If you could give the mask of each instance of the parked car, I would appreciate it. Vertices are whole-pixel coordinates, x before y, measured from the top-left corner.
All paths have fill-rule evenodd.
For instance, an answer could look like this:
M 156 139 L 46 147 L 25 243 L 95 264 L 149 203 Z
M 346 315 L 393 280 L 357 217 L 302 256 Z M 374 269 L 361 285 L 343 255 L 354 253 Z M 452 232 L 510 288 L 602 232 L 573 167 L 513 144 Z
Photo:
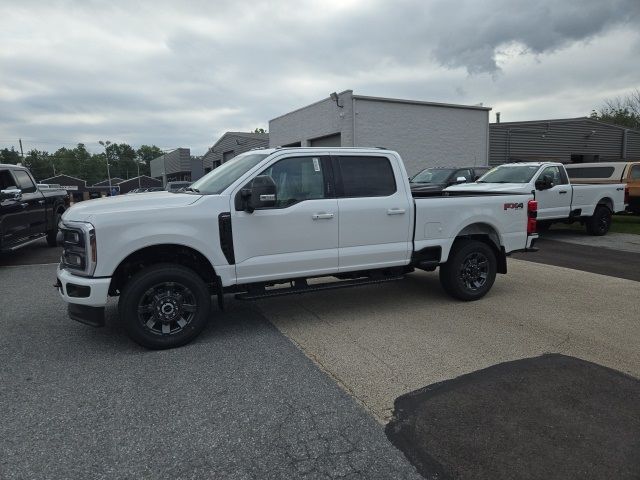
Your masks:
M 473 182 L 489 170 L 489 167 L 477 167 L 433 167 L 427 168 L 410 178 L 409 182 L 412 191 L 429 192 L 429 191 L 438 192 L 449 186 L 464 183 Z
M 636 214 L 640 214 L 640 162 L 601 162 L 597 163 L 581 163 L 565 165 L 569 178 L 573 181 L 577 181 L 581 183 L 597 184 L 610 183 L 623 183 L 627 185 L 628 191 L 628 209 Z
M 49 246 L 57 246 L 58 225 L 66 206 L 67 194 L 65 190 L 57 189 L 37 189 L 35 180 L 28 169 L 19 166 L 0 164 L 0 252 L 12 251 L 45 237 Z
M 538 212 L 537 216 L 539 229 L 544 230 L 555 222 L 571 223 L 578 221 L 585 225 L 587 232 L 593 235 L 605 235 L 609 230 L 613 213 L 624 211 L 626 202 L 625 185 L 619 183 L 599 185 L 581 184 L 571 184 L 563 163 L 551 162 L 504 164 L 489 171 L 474 184 L 458 185 L 447 188 L 444 192 L 472 193 L 476 192 L 515 193 L 534 192 L 538 205 Z
M 176 192 L 189 186 L 193 183 L 189 181 L 170 181 L 172 182 L 167 182 L 165 189 L 166 191 L 175 192 Z
M 210 315 L 211 294 L 223 305 L 224 293 L 235 293 L 246 299 L 395 280 L 416 269 L 432 271 L 439 267 L 442 288 L 455 298 L 467 301 L 481 299 L 491 288 L 497 273 L 507 273 L 506 254 L 531 249 L 535 240 L 535 202 L 530 192 L 496 195 L 470 194 L 427 196 L 411 192 L 404 164 L 397 153 L 385 149 L 297 148 L 254 150 L 237 156 L 192 184 L 186 193 L 163 193 L 135 198 L 125 196 L 74 205 L 63 216 L 64 247 L 56 282 L 72 319 L 96 326 L 104 325 L 104 311 L 108 296 L 119 296 L 119 314 L 131 339 L 148 348 L 170 348 L 188 343 L 202 331 Z M 332 277 L 334 282 L 308 285 L 308 277 Z

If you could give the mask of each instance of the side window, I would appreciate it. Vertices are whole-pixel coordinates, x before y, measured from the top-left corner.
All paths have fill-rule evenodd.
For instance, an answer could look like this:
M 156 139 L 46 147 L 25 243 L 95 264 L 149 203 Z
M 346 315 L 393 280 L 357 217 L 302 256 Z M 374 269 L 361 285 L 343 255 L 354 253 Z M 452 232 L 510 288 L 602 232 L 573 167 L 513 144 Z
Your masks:
M 342 190 L 340 196 L 345 197 L 366 197 L 389 196 L 396 192 L 396 186 L 394 173 L 390 162 L 388 158 L 384 157 L 370 156 L 339 156 L 337 161 L 339 165 L 341 177 L 341 186 Z
M 563 184 L 562 177 L 560 173 L 560 169 L 556 166 L 549 166 L 543 170 L 538 178 L 542 178 L 545 176 L 550 176 L 554 185 L 558 185 Z
M 8 170 L 0 170 L 0 190 L 15 189 L 17 186 L 15 181 Z
M 631 170 L 630 175 L 630 179 L 633 180 L 640 180 L 640 165 L 634 165 Z
M 277 190 L 277 197 L 276 208 L 283 208 L 305 200 L 320 199 L 325 198 L 325 184 L 323 170 L 323 163 L 321 157 L 294 157 L 281 160 L 272 165 L 259 175 L 268 175 L 274 180 Z
M 15 177 L 19 187 L 23 193 L 32 193 L 36 191 L 36 187 L 30 177 L 25 171 L 19 170 L 15 170 L 13 173 Z
M 472 175 L 470 170 L 468 169 L 463 169 L 456 171 L 452 179 L 453 181 L 457 180 L 458 177 L 465 177 L 465 178 L 467 182 L 471 182 L 472 180 Z

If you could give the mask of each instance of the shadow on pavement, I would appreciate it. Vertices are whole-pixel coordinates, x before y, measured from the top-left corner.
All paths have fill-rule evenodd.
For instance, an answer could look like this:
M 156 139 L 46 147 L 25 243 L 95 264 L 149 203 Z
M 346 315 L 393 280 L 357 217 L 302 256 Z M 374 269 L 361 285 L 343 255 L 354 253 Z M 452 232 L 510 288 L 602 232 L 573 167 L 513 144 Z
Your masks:
M 42 239 L 12 252 L 0 253 L 0 267 L 5 266 L 32 265 L 58 263 L 61 255 L 62 249 L 60 246 L 56 247 L 49 247 L 44 239 Z
M 638 479 L 640 473 L 640 381 L 617 371 L 575 358 L 556 354 L 504 363 L 409 393 L 396 399 L 394 417 L 386 428 L 387 437 L 401 450 L 426 478 L 505 479 L 522 478 L 569 479 Z

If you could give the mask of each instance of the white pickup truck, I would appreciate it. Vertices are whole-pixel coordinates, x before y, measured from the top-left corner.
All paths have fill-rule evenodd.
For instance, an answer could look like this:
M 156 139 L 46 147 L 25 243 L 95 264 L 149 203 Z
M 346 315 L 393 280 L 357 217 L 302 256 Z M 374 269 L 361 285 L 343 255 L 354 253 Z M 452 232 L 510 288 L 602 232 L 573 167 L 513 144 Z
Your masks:
M 515 163 L 500 165 L 485 174 L 474 183 L 464 184 L 449 187 L 444 191 L 461 193 L 492 192 L 533 193 L 538 203 L 538 231 L 545 231 L 552 223 L 559 222 L 569 223 L 580 222 L 585 225 L 588 233 L 592 235 L 604 235 L 609 231 L 613 213 L 625 211 L 627 195 L 624 184 L 603 184 L 599 185 L 583 184 L 571 184 L 563 164 L 552 162 L 537 162 L 533 163 Z
M 534 249 L 536 203 L 529 192 L 517 193 L 464 194 L 445 196 L 439 191 L 418 199 L 412 196 L 404 165 L 398 153 L 384 149 L 306 148 L 278 148 L 252 151 L 239 155 L 195 182 L 183 193 L 169 192 L 123 196 L 80 202 L 68 210 L 61 221 L 64 248 L 57 274 L 57 286 L 72 319 L 96 326 L 104 325 L 104 308 L 109 296 L 119 296 L 119 315 L 131 339 L 148 348 L 169 348 L 187 343 L 201 332 L 211 314 L 211 296 L 216 295 L 221 309 L 226 292 L 245 299 L 395 280 L 417 268 L 430 271 L 440 266 L 440 281 L 445 291 L 460 300 L 477 300 L 489 292 L 497 273 L 506 273 L 506 255 L 514 251 Z M 306 280 L 317 277 L 328 277 L 329 282 Z

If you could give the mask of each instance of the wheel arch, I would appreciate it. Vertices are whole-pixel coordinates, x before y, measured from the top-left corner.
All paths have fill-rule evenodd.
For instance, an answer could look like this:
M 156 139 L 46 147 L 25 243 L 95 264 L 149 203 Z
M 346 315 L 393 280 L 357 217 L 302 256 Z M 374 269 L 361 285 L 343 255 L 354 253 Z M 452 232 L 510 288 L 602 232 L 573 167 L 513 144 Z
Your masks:
M 614 203 L 612 199 L 608 197 L 604 197 L 598 201 L 597 206 L 601 206 L 599 205 L 606 206 L 612 213 L 614 210 Z
M 166 243 L 147 246 L 133 252 L 123 259 L 116 268 L 113 274 L 109 289 L 109 295 L 116 295 L 120 293 L 132 276 L 141 270 L 151 265 L 165 263 L 175 263 L 191 269 L 202 278 L 204 282 L 212 288 L 217 282 L 217 274 L 209 259 L 203 254 L 194 248 L 178 244 Z
M 463 239 L 471 239 L 479 241 L 488 245 L 495 252 L 497 263 L 497 272 L 503 274 L 507 273 L 507 268 L 506 255 L 504 251 L 498 231 L 490 224 L 483 222 L 478 222 L 467 225 L 459 231 L 455 238 L 452 248 L 454 248 L 456 241 Z

